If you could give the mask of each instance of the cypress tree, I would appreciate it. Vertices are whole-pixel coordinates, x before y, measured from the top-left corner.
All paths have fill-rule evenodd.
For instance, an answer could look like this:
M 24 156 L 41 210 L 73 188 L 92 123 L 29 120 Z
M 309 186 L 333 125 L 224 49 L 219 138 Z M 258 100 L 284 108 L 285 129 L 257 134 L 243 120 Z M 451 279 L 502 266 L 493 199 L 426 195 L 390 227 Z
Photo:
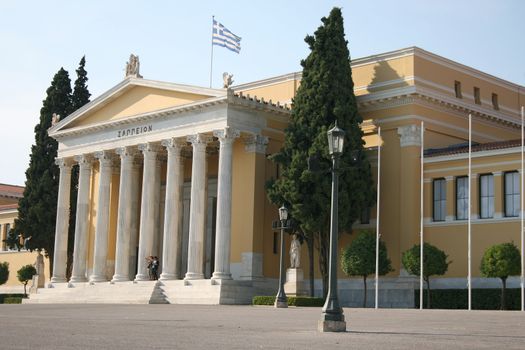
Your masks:
M 40 119 L 34 130 L 35 134 L 35 144 L 31 147 L 30 163 L 26 173 L 24 196 L 19 200 L 18 217 L 15 221 L 14 229 L 16 234 L 23 234 L 27 236 L 32 236 L 31 245 L 33 249 L 43 249 L 50 260 L 51 270 L 53 262 L 56 212 L 58 191 L 59 171 L 58 167 L 55 163 L 58 145 L 55 139 L 48 136 L 47 131 L 51 126 L 53 112 L 66 117 L 71 111 L 71 82 L 67 71 L 62 68 L 55 74 L 51 85 L 47 90 L 47 96 L 43 102 L 43 106 L 40 111 Z
M 353 222 L 358 218 L 361 211 L 374 203 L 374 193 L 370 165 L 363 150 L 363 133 L 360 127 L 362 119 L 358 112 L 354 93 L 349 50 L 345 39 L 342 14 L 340 8 L 333 8 L 328 17 L 322 17 L 322 24 L 312 36 L 308 35 L 305 40 L 311 51 L 307 58 L 301 62 L 303 69 L 302 80 L 293 102 L 293 106 L 289 125 L 285 131 L 285 140 L 283 148 L 271 158 L 283 169 L 280 178 L 270 182 L 268 186 L 268 195 L 271 201 L 279 206 L 285 203 L 289 208 L 293 217 L 299 224 L 306 237 L 308 244 L 315 242 L 319 255 L 319 265 L 323 280 L 324 293 L 327 292 L 328 272 L 331 178 L 329 174 L 331 167 L 331 159 L 328 153 L 327 132 L 336 122 L 345 132 L 345 148 L 340 158 L 339 199 L 339 230 L 346 232 L 351 232 Z M 308 157 L 315 157 L 318 161 L 321 171 L 311 171 L 308 167 Z

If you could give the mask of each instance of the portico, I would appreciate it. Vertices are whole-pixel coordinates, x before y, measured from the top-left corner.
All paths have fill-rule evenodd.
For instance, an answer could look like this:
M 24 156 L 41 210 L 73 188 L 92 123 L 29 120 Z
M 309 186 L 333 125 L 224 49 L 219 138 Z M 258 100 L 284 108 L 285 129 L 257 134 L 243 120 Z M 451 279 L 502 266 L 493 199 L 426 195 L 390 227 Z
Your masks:
M 79 165 L 79 177 L 76 216 L 73 269 L 69 286 L 88 281 L 92 284 L 108 282 L 117 283 L 133 281 L 138 282 L 150 279 L 145 260 L 149 256 L 158 256 L 160 260 L 160 280 L 165 281 L 183 279 L 187 281 L 200 280 L 211 277 L 219 284 L 221 280 L 240 279 L 251 279 L 250 273 L 262 271 L 262 265 L 253 267 L 254 262 L 250 259 L 247 266 L 238 263 L 232 268 L 231 254 L 232 238 L 232 199 L 242 206 L 243 196 L 232 197 L 232 186 L 243 181 L 243 176 L 256 178 L 256 174 L 232 174 L 232 168 L 250 155 L 264 154 L 268 138 L 263 134 L 270 118 L 285 119 L 290 111 L 282 106 L 235 94 L 227 89 L 216 90 L 155 82 L 129 76 L 119 85 L 52 127 L 48 133 L 60 143 L 57 161 L 60 167 L 60 178 L 54 261 L 52 284 L 66 282 L 66 248 L 68 237 L 69 207 L 72 166 Z M 127 100 L 127 95 L 138 94 L 140 89 L 147 90 L 148 98 L 158 100 L 160 95 L 170 95 L 175 106 L 149 111 L 138 98 Z M 132 116 L 109 115 L 103 118 L 105 112 L 114 112 L 117 108 L 139 112 Z M 242 255 L 251 256 L 259 254 L 248 246 Z M 180 104 L 183 96 L 195 101 Z M 252 172 L 264 170 L 264 162 L 261 169 L 251 168 Z

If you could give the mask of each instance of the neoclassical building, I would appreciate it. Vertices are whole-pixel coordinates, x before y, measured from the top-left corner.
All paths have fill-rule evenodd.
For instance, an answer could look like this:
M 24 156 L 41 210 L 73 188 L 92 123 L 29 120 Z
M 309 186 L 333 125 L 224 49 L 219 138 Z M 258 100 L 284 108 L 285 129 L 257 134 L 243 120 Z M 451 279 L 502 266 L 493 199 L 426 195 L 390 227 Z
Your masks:
M 143 79 L 135 70 L 118 84 L 79 110 L 59 121 L 48 133 L 59 142 L 57 162 L 60 168 L 60 178 L 54 263 L 50 287 L 31 297 L 33 302 L 71 301 L 205 303 L 247 303 L 254 294 L 275 294 L 278 274 L 278 235 L 272 229 L 272 221 L 278 218 L 277 208 L 268 201 L 265 191 L 265 181 L 279 176 L 279 170 L 267 157 L 281 149 L 292 102 L 301 80 L 301 73 L 294 73 L 221 89 L 213 89 Z M 478 262 L 484 250 L 493 243 L 520 239 L 515 196 L 521 192 L 514 182 L 520 165 L 515 140 L 520 138 L 519 108 L 525 100 L 522 87 L 415 47 L 352 60 L 353 76 L 367 149 L 373 172 L 377 173 L 377 145 L 382 144 L 381 175 L 380 229 L 395 271 L 381 279 L 381 306 L 413 306 L 416 283 L 402 268 L 400 255 L 419 241 L 421 160 L 421 121 L 425 126 L 424 195 L 424 239 L 445 250 L 453 262 L 447 274 L 437 282 L 437 286 L 466 288 L 466 234 L 464 181 L 467 170 L 463 145 L 468 139 L 468 113 L 473 115 L 473 140 L 476 144 L 472 196 L 483 196 L 473 208 L 474 277 L 479 286 L 494 285 L 494 281 L 480 279 Z M 71 166 L 79 165 L 78 200 L 76 218 L 73 272 L 70 281 L 66 281 L 66 255 L 70 200 Z M 362 292 L 361 279 L 346 278 L 340 270 L 340 297 L 346 305 L 357 303 Z M 376 207 L 364 212 L 353 233 L 342 235 L 340 246 L 349 244 L 359 229 L 376 229 Z M 160 283 L 150 282 L 145 258 L 149 256 L 158 256 L 160 261 Z M 321 294 L 320 274 L 315 270 L 316 293 Z M 107 292 L 119 288 L 120 299 Z M 303 246 L 303 261 L 307 260 L 307 249 Z M 381 125 L 381 139 L 376 133 Z

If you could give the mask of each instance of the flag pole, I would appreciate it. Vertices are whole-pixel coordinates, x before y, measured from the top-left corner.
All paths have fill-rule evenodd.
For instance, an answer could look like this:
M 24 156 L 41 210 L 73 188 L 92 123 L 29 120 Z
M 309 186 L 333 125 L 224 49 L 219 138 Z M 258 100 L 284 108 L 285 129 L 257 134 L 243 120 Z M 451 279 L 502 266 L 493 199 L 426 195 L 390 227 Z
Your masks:
M 467 211 L 468 217 L 468 278 L 467 282 L 468 286 L 468 310 L 471 310 L 472 302 L 472 298 L 471 291 L 472 293 L 471 278 L 472 280 L 471 271 L 471 184 L 472 180 L 471 167 L 472 138 L 472 116 L 473 115 L 469 114 L 469 130 L 468 153 L 468 213 Z
M 213 63 L 213 36 L 214 16 L 212 16 L 212 31 L 211 48 L 211 55 L 210 72 L 210 80 L 209 87 L 212 88 L 212 81 Z
M 421 125 L 421 136 L 420 159 L 420 310 L 423 310 L 423 285 L 424 263 L 424 248 L 423 225 L 423 199 L 424 181 L 423 177 L 424 173 L 423 169 L 424 155 L 424 123 L 422 120 Z
M 523 193 L 525 186 L 524 175 L 524 147 L 525 149 L 524 143 L 525 131 L 524 122 L 525 116 L 524 105 L 521 108 L 521 192 L 520 190 L 521 196 L 521 253 L 521 311 L 525 311 L 525 294 L 524 290 L 525 286 L 525 260 L 524 253 L 525 249 L 524 216 L 524 211 L 525 197 Z
M 381 152 L 381 141 L 382 143 L 381 134 L 381 128 L 382 127 L 378 126 L 378 138 L 379 142 L 378 147 L 378 157 L 377 180 L 377 185 L 376 216 L 376 259 L 375 282 L 375 309 L 378 309 L 378 295 L 379 273 L 379 253 L 380 231 L 380 186 L 381 180 L 380 182 Z

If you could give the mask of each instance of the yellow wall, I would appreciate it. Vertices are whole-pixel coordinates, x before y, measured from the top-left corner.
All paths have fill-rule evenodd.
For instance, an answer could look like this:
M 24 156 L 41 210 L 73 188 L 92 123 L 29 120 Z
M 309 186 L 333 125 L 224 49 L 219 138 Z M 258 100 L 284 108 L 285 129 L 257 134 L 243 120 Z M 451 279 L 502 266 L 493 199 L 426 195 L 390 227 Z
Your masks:
M 0 252 L 0 262 L 9 262 L 9 278 L 6 284 L 0 286 L 0 288 L 3 286 L 11 287 L 14 286 L 23 286 L 18 280 L 17 276 L 17 272 L 22 266 L 34 264 L 38 255 L 36 251 L 32 252 L 22 251 L 21 252 L 15 251 L 10 251 L 6 252 Z M 49 280 L 49 260 L 44 257 L 45 279 L 47 283 Z M 31 282 L 27 285 L 29 286 Z

